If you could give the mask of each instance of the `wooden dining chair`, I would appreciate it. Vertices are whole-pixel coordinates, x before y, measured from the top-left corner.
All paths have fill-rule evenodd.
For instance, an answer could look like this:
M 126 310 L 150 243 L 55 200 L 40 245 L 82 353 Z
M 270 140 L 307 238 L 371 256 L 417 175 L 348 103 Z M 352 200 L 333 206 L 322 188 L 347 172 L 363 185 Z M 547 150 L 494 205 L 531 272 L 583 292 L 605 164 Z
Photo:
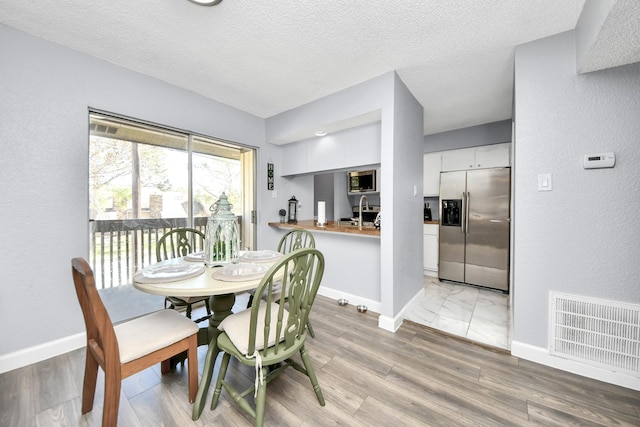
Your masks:
M 277 251 L 283 254 L 287 254 L 295 250 L 303 248 L 315 248 L 315 239 L 313 235 L 310 231 L 300 228 L 294 228 L 283 235 L 278 244 Z M 255 291 L 250 292 L 247 308 L 252 306 Z M 308 321 L 307 326 L 311 337 L 315 338 L 315 334 L 311 325 L 310 321 Z
M 286 368 L 291 367 L 308 376 L 320 405 L 325 406 L 324 398 L 313 368 L 309 354 L 305 347 L 307 332 L 306 324 L 321 282 L 324 270 L 324 257 L 318 249 L 304 248 L 289 253 L 283 257 L 269 269 L 259 284 L 257 292 L 264 297 L 249 309 L 226 317 L 217 328 L 223 332 L 216 338 L 219 349 L 224 352 L 217 379 L 211 409 L 216 408 L 223 386 L 231 399 L 254 418 L 257 426 L 263 426 L 267 384 L 281 374 Z M 232 356 L 242 364 L 255 367 L 256 375 L 255 384 L 241 392 L 224 379 Z M 244 399 L 252 394 L 255 399 L 255 409 Z M 275 293 L 275 283 L 281 283 L 281 292 Z M 301 357 L 302 365 L 292 358 L 297 354 Z
M 113 325 L 96 288 L 93 272 L 84 258 L 72 258 L 72 274 L 76 292 L 82 311 L 86 328 L 86 358 L 82 397 L 82 415 L 92 410 L 99 366 L 104 372 L 105 382 L 102 427 L 116 426 L 122 380 L 153 365 L 167 360 L 171 357 L 186 351 L 188 360 L 188 373 L 189 401 L 194 402 L 198 385 L 197 340 L 198 327 L 195 323 L 173 310 L 161 310 L 119 324 Z M 168 363 L 162 363 L 161 372 L 166 373 L 169 367 Z
M 204 250 L 204 246 L 205 236 L 203 232 L 193 228 L 176 228 L 164 234 L 158 241 L 156 247 L 156 257 L 158 261 L 185 256 L 191 253 Z M 198 323 L 208 319 L 211 315 L 208 296 L 183 297 L 167 296 L 165 299 L 165 308 L 168 307 L 172 309 L 180 307 L 186 307 L 186 317 L 191 318 L 193 304 L 203 301 L 206 309 L 207 315 L 195 320 Z

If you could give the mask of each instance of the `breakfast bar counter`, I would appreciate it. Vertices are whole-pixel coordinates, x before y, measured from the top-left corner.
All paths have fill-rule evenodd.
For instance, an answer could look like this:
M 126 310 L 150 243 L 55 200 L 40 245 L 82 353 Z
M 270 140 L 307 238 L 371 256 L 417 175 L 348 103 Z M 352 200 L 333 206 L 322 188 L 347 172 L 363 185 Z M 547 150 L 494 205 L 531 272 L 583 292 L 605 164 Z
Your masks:
M 316 232 L 329 233 L 337 233 L 365 237 L 376 238 L 380 238 L 380 229 L 370 226 L 363 226 L 345 225 L 335 221 L 328 221 L 326 225 L 322 226 L 318 226 L 316 220 L 301 220 L 296 223 L 289 223 L 271 222 L 267 224 L 270 226 L 285 229 L 301 228 Z
M 381 274 L 382 270 L 381 253 L 381 231 L 372 226 L 365 226 L 361 227 L 349 225 L 345 222 L 329 221 L 325 226 L 319 227 L 316 220 L 299 220 L 295 223 L 268 222 L 269 228 L 276 234 L 283 234 L 295 228 L 304 228 L 313 234 L 316 248 L 322 252 L 325 258 L 325 269 L 319 294 L 332 299 L 347 299 L 350 305 L 366 305 L 369 312 L 380 313 L 381 305 Z

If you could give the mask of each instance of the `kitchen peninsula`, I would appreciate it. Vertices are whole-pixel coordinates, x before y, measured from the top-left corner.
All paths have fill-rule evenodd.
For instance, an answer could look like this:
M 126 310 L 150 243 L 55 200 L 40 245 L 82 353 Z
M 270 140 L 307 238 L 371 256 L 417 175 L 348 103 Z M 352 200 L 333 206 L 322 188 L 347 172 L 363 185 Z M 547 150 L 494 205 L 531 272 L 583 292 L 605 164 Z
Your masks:
M 361 227 L 352 225 L 344 225 L 334 221 L 328 221 L 325 226 L 318 226 L 316 220 L 302 220 L 295 223 L 288 223 L 272 222 L 268 223 L 269 226 L 288 229 L 295 228 L 300 228 L 325 233 L 345 233 L 362 236 L 363 237 L 380 237 L 380 230 L 370 226 L 365 226 Z
M 303 228 L 311 231 L 315 239 L 315 245 L 323 254 L 325 258 L 325 268 L 319 294 L 337 300 L 343 298 L 348 300 L 351 307 L 360 304 L 368 306 L 370 312 L 381 313 L 381 231 L 371 226 L 360 227 L 352 225 L 347 225 L 343 222 L 329 221 L 325 226 L 319 227 L 316 220 L 312 220 L 300 220 L 296 223 L 269 222 L 268 226 L 279 230 L 283 233 L 294 228 Z

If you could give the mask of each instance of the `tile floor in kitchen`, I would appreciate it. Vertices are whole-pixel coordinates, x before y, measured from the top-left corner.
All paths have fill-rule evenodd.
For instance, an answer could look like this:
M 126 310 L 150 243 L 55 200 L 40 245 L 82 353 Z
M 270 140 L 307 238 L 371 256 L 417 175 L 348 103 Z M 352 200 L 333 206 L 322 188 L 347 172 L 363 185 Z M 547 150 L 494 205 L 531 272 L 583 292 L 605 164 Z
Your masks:
M 440 282 L 436 277 L 424 276 L 424 292 L 412 302 L 406 311 L 405 319 L 472 340 L 481 343 L 504 349 L 510 349 L 510 330 L 509 295 L 498 291 L 471 286 L 446 282 Z

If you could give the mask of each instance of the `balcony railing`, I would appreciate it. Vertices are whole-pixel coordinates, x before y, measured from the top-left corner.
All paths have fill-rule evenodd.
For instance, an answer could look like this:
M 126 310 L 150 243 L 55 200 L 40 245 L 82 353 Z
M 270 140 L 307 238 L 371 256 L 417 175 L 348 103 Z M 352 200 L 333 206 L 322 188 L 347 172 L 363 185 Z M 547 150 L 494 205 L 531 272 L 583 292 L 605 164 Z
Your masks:
M 132 283 L 134 274 L 139 270 L 156 262 L 156 242 L 167 232 L 175 228 L 188 227 L 187 218 L 164 218 L 160 219 L 93 220 L 90 223 L 90 229 L 91 249 L 90 262 L 93 268 L 98 289 L 114 287 Z M 207 217 L 196 217 L 194 221 L 193 227 L 203 232 L 206 230 Z M 237 217 L 241 236 L 241 217 Z

